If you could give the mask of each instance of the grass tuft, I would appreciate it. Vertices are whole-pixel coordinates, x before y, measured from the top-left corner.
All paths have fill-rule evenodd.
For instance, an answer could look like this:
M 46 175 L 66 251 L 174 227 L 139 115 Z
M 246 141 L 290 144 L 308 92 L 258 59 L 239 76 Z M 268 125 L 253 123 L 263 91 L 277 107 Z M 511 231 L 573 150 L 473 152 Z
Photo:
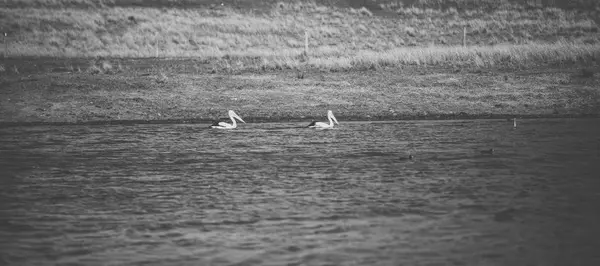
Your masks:
M 358 9 L 350 8 L 350 12 L 357 15 L 370 17 L 374 15 L 373 14 L 370 10 L 363 6 L 364 7 L 362 7 Z
M 109 72 L 113 70 L 112 64 L 110 62 L 106 61 L 102 61 L 100 64 L 102 69 L 106 72 Z
M 163 72 L 159 72 L 155 79 L 156 83 L 161 84 L 167 83 L 168 82 L 168 78 Z
M 113 64 L 109 62 L 111 61 L 105 60 L 101 60 L 99 61 L 94 60 L 90 61 L 90 64 L 87 69 L 87 73 L 92 74 L 115 74 L 121 71 L 121 65 L 119 64 L 117 68 L 113 67 Z M 79 71 L 81 71 L 80 68 Z

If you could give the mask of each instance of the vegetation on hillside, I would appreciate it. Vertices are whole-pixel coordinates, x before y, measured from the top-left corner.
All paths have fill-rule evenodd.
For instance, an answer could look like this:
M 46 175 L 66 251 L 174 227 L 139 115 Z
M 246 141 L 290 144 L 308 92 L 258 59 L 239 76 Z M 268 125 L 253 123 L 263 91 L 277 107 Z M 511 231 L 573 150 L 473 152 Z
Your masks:
M 498 9 L 514 7 L 524 9 L 531 9 L 551 7 L 556 8 L 582 10 L 593 10 L 600 7 L 600 3 L 595 0 L 376 0 L 372 1 L 368 1 L 385 8 L 410 7 L 447 9 L 445 8 L 470 9 Z M 360 2 L 358 1 L 349 1 L 352 2 Z
M 248 120 L 279 121 L 287 119 L 307 120 L 333 108 L 340 119 L 382 119 L 507 116 L 527 115 L 560 116 L 599 115 L 598 68 L 600 50 L 597 9 L 592 8 L 559 8 L 551 6 L 518 5 L 514 2 L 482 0 L 475 6 L 452 6 L 464 0 L 437 1 L 433 0 L 367 1 L 363 0 L 277 1 L 227 0 L 223 5 L 213 0 L 7 0 L 0 10 L 0 30 L 7 32 L 8 58 L 0 57 L 0 122 L 65 122 L 168 119 L 207 120 L 218 117 L 226 109 L 240 110 Z M 304 55 L 305 29 L 308 33 L 309 51 Z M 468 37 L 463 47 L 463 29 Z
M 467 9 L 457 8 L 462 0 L 440 1 L 361 1 L 372 8 L 345 7 L 326 4 L 333 1 L 271 1 L 270 7 L 259 9 L 236 8 L 248 2 L 244 0 L 231 1 L 223 5 L 210 1 L 197 1 L 198 8 L 164 8 L 170 5 L 184 4 L 191 1 L 159 0 L 144 2 L 156 4 L 151 7 L 138 7 L 142 2 L 133 0 L 9 0 L 6 8 L 0 8 L 0 23 L 7 34 L 7 56 L 95 57 L 193 57 L 212 61 L 218 69 L 272 69 L 313 67 L 332 70 L 410 65 L 425 65 L 518 67 L 542 64 L 587 63 L 600 59 L 600 35 L 595 17 L 598 11 L 567 10 L 551 7 L 533 9 L 505 1 L 479 1 L 479 6 Z M 308 34 L 309 53 L 304 56 L 305 30 Z M 377 10 L 392 11 L 393 16 L 380 16 Z M 462 47 L 463 32 L 466 28 L 466 47 Z M 63 8 L 48 10 L 47 6 Z M 488 9 L 490 5 L 498 8 Z

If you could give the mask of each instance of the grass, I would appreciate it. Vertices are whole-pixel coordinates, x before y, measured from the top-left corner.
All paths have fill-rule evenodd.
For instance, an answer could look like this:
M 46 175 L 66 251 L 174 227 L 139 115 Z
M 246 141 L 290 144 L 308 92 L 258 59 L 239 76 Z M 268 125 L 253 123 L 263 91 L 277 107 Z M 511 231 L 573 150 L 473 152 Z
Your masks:
M 297 71 L 249 72 L 234 74 L 219 73 L 198 75 L 197 71 L 203 72 L 211 66 L 196 60 L 115 60 L 104 62 L 81 62 L 84 71 L 72 72 L 62 67 L 60 71 L 28 69 L 25 65 L 45 65 L 43 61 L 35 59 L 23 62 L 21 74 L 6 74 L 0 80 L 2 87 L 0 101 L 0 123 L 39 122 L 84 122 L 126 120 L 182 120 L 204 122 L 226 116 L 227 109 L 233 109 L 248 122 L 271 121 L 296 121 L 309 122 L 312 118 L 321 119 L 330 108 L 340 120 L 373 120 L 422 119 L 531 116 L 554 117 L 600 115 L 600 93 L 597 89 L 599 78 L 595 73 L 599 69 L 538 68 L 518 71 L 484 70 L 474 69 L 460 71 L 416 66 L 412 67 L 343 72 L 306 71 L 301 77 Z M 73 62 L 59 62 L 55 59 L 50 62 L 57 65 L 75 64 Z M 85 64 L 90 68 L 105 69 L 98 72 L 85 71 Z
M 230 68 L 234 70 L 255 69 L 317 68 L 331 70 L 360 69 L 385 66 L 400 66 L 418 64 L 434 65 L 523 67 L 544 64 L 558 64 L 597 60 L 600 53 L 600 35 L 595 19 L 598 12 L 546 8 L 531 10 L 509 5 L 497 10 L 459 10 L 452 8 L 444 10 L 403 7 L 395 9 L 389 16 L 376 15 L 365 7 L 358 8 L 321 5 L 311 1 L 297 2 L 279 2 L 258 12 L 232 7 L 178 9 L 174 8 L 118 6 L 119 1 L 104 1 L 94 8 L 65 7 L 60 9 L 39 8 L 40 2 L 45 2 L 49 5 L 65 5 L 65 1 L 14 1 L 26 7 L 0 8 L 0 22 L 8 33 L 8 55 L 12 57 L 29 56 L 150 58 L 190 57 L 211 60 L 217 68 Z M 305 28 L 310 33 L 308 57 L 303 57 Z M 462 47 L 462 32 L 467 27 L 467 47 Z M 89 2 L 80 0 L 81 4 Z
M 58 0 L 9 0 L 0 11 L 0 23 L 7 34 L 8 54 L 0 63 L 0 122 L 74 122 L 120 120 L 154 120 L 177 119 L 204 121 L 224 116 L 227 109 L 234 109 L 248 121 L 307 120 L 320 117 L 331 108 L 339 119 L 387 119 L 507 116 L 565 116 L 600 115 L 600 95 L 598 91 L 597 63 L 600 58 L 600 35 L 596 20 L 600 10 L 586 1 L 572 9 L 518 5 L 511 2 L 480 1 L 478 6 L 467 8 L 458 5 L 462 0 L 451 0 L 443 8 L 438 1 L 418 1 L 412 6 L 395 1 L 328 1 L 336 4 L 327 4 L 323 1 L 258 1 L 236 0 L 234 5 L 220 5 L 214 1 Z M 305 29 L 309 35 L 309 51 L 304 55 Z M 465 27 L 467 31 L 467 44 L 462 46 Z

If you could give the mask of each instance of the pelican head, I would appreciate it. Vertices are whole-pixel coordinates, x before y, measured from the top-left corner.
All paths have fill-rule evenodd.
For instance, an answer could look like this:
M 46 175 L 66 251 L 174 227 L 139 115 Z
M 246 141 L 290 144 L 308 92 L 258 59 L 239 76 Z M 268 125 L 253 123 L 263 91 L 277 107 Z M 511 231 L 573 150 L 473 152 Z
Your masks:
M 328 110 L 327 114 L 328 118 L 331 118 L 335 123 L 339 125 L 339 123 L 333 114 L 334 113 L 330 110 Z
M 236 114 L 233 110 L 229 110 L 228 113 L 228 114 L 231 118 L 235 118 L 244 123 L 246 123 L 243 119 Z

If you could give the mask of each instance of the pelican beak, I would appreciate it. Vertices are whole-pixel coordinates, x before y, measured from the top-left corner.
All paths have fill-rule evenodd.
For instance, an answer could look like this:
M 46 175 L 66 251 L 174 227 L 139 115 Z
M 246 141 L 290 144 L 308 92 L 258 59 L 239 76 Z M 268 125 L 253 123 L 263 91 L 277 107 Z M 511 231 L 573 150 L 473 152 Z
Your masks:
M 335 123 L 339 125 L 339 123 L 335 117 L 335 115 L 334 117 L 332 113 L 331 117 Z
M 236 114 L 234 117 L 235 118 L 244 123 L 246 123 L 243 119 Z

